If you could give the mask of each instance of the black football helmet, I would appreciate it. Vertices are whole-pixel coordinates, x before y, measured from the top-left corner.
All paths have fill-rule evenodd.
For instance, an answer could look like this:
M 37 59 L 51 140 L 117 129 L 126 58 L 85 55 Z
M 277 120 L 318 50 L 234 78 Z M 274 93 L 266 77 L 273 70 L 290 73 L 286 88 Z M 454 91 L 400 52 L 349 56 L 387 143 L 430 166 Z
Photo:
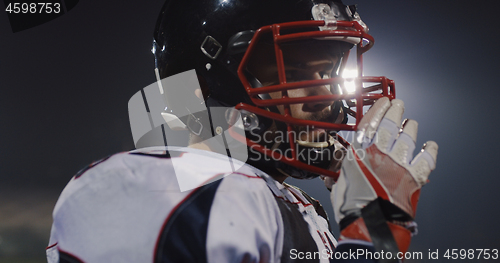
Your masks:
M 155 57 L 155 71 L 159 81 L 186 71 L 195 70 L 203 96 L 203 100 L 191 92 L 178 92 L 182 87 L 160 85 L 161 92 L 165 97 L 167 108 L 164 113 L 171 119 L 175 117 L 193 133 L 205 139 L 221 133 L 215 130 L 222 126 L 225 131 L 230 125 L 231 114 L 209 114 L 186 109 L 186 105 L 204 103 L 209 112 L 218 107 L 233 107 L 241 114 L 247 136 L 237 140 L 245 140 L 249 150 L 272 157 L 257 161 L 250 156 L 249 160 L 259 168 L 276 169 L 288 175 L 299 178 L 311 178 L 322 175 L 337 177 L 339 173 L 329 168 L 334 146 L 330 137 L 322 143 L 311 145 L 292 142 L 270 147 L 252 140 L 253 136 L 261 134 L 273 125 L 284 132 L 290 132 L 293 126 L 300 125 L 326 129 L 334 136 L 338 130 L 354 130 L 363 113 L 363 106 L 372 104 L 377 99 L 384 96 L 394 98 L 394 82 L 384 77 L 362 77 L 362 54 L 372 47 L 374 41 L 357 12 L 355 6 L 346 6 L 339 0 L 195 0 L 173 1 L 168 0 L 163 7 L 156 24 L 152 51 Z M 303 43 L 307 45 L 308 41 L 328 41 L 342 59 L 324 79 L 287 83 L 280 46 L 289 43 Z M 264 87 L 246 68 L 248 61 L 259 51 L 257 45 L 264 42 L 274 46 L 280 81 L 278 85 Z M 286 108 L 292 104 L 303 103 L 309 101 L 335 101 L 331 108 L 340 116 L 338 124 L 309 120 L 303 120 L 280 114 L 277 109 L 278 104 Z M 356 92 L 348 92 L 343 85 L 344 81 L 340 76 L 352 46 L 357 46 L 357 65 Z M 313 87 L 319 85 L 328 85 L 336 91 L 329 95 L 294 98 L 287 97 L 287 90 L 301 88 Z M 308 159 L 301 158 L 293 149 L 297 146 L 308 151 Z M 283 91 L 283 97 L 279 99 L 270 99 L 269 92 Z M 355 124 L 347 124 L 348 114 L 357 119 Z M 337 141 L 347 144 L 342 138 L 336 137 Z M 276 153 L 275 149 L 281 149 L 283 154 Z

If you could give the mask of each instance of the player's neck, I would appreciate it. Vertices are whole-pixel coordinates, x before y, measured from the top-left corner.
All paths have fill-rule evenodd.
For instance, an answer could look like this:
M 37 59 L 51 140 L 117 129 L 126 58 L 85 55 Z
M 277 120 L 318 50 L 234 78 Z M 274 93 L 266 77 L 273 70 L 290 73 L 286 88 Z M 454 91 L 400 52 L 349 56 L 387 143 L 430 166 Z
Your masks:
M 275 169 L 271 169 L 267 167 L 259 167 L 257 166 L 255 167 L 261 170 L 267 174 L 275 180 L 282 184 L 285 181 L 288 176 L 282 173 Z
M 277 181 L 282 184 L 283 184 L 284 180 L 289 177 L 278 172 L 275 173 L 269 173 L 270 176 Z
M 191 148 L 208 151 L 213 152 L 213 151 L 209 145 L 204 142 L 206 141 L 201 140 L 201 138 L 193 134 L 190 138 L 189 146 L 187 147 Z M 284 181 L 288 176 L 283 174 L 276 170 L 267 170 L 263 170 L 265 172 L 275 180 L 282 184 Z M 258 168 L 262 170 L 261 167 L 256 167 Z
M 206 142 L 200 137 L 196 135 L 192 134 L 190 134 L 189 143 L 188 147 L 191 148 L 208 151 L 211 151 L 212 153 L 212 150 Z

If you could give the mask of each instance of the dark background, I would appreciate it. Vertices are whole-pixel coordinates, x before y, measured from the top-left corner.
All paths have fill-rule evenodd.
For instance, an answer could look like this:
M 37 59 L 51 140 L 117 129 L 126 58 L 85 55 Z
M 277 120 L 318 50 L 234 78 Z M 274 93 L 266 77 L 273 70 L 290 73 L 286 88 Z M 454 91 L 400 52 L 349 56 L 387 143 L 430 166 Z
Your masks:
M 44 262 L 44 249 L 48 242 L 51 220 L 51 212 L 59 194 L 72 175 L 87 164 L 110 154 L 134 148 L 128 120 L 128 100 L 140 89 L 154 82 L 153 57 L 150 51 L 153 27 L 164 0 L 139 1 L 97 0 L 81 0 L 71 11 L 45 24 L 13 34 L 3 4 L 0 16 L 0 262 Z M 500 181 L 497 170 L 499 140 L 498 131 L 498 69 L 500 24 L 494 1 L 423 0 L 387 1 L 363 0 L 344 0 L 348 4 L 359 3 L 358 10 L 376 40 L 374 48 L 365 55 L 365 75 L 384 75 L 396 81 L 397 97 L 405 101 L 406 107 L 405 117 L 419 120 L 419 145 L 430 139 L 437 141 L 440 147 L 437 166 L 423 190 L 417 217 L 420 233 L 412 241 L 411 250 L 423 252 L 425 260 L 429 249 L 444 254 L 446 249 L 493 248 L 500 249 L 500 227 L 497 221 L 499 215 Z M 319 198 L 332 215 L 327 193 L 318 180 L 303 182 L 291 180 Z

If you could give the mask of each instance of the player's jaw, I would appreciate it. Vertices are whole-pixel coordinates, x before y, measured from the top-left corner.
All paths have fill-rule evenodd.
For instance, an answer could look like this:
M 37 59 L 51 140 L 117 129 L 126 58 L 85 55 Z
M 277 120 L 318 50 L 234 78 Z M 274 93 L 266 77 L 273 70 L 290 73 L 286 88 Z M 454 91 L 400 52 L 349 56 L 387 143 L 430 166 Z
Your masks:
M 300 119 L 307 120 L 329 123 L 341 123 L 343 120 L 343 112 L 341 108 L 339 112 L 333 112 L 331 107 L 325 107 L 323 110 L 315 112 L 306 112 L 301 109 L 300 105 L 296 105 L 299 107 L 291 107 L 292 111 L 292 117 Z M 329 135 L 330 131 L 325 129 L 312 126 L 293 126 L 293 130 L 298 134 L 297 139 L 303 142 L 327 142 L 330 140 Z

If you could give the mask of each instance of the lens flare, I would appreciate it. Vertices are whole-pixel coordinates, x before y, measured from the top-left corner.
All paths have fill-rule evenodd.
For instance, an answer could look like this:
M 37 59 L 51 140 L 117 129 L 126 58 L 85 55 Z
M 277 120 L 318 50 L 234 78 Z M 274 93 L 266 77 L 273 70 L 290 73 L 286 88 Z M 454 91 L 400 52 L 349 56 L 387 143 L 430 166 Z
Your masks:
M 354 78 L 356 78 L 358 75 L 358 71 L 355 69 L 344 69 L 343 74 L 342 72 L 342 77 L 345 78 L 344 82 L 344 86 L 348 94 L 350 94 L 355 93 L 355 89 L 356 89 Z

